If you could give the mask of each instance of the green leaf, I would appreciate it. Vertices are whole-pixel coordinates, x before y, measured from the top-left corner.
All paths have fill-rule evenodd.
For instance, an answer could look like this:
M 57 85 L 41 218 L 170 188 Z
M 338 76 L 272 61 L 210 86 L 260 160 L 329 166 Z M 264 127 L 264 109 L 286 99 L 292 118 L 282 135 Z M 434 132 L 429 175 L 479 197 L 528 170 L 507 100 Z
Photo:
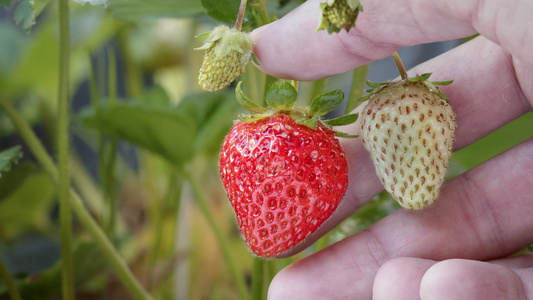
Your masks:
M 360 136 L 358 135 L 351 135 L 343 132 L 335 131 L 335 135 L 339 137 L 346 138 L 356 138 Z
M 468 168 L 472 168 L 497 155 L 529 139 L 533 138 L 533 112 L 529 112 L 502 127 L 481 139 L 466 147 L 454 152 L 452 155 L 452 159 L 456 160 Z
M 242 82 L 237 83 L 236 92 L 236 97 L 239 104 L 247 110 L 253 113 L 257 113 L 259 114 L 263 113 L 267 110 L 254 102 L 245 95 L 241 87 Z
M 391 82 L 380 82 L 378 83 L 367 80 L 366 83 L 369 87 L 373 89 L 376 88 L 384 86 L 390 83 Z
M 1 152 L 0 153 L 0 177 L 2 177 L 2 173 L 5 172 L 9 171 L 13 165 L 17 163 L 20 157 L 21 159 L 22 155 L 22 151 L 20 146 L 16 146 L 9 148 Z
M 93 110 L 86 111 L 83 115 L 82 121 L 88 127 L 96 129 L 106 134 L 129 142 L 152 151 L 178 165 L 182 165 L 193 157 L 194 153 L 193 147 L 196 134 L 198 129 L 193 118 L 189 115 L 176 110 L 170 110 L 152 106 L 148 104 L 126 104 L 121 103 L 112 105 L 101 107 L 98 114 Z
M 240 107 L 233 97 L 230 93 L 222 92 L 213 93 L 207 92 L 202 92 L 189 95 L 181 100 L 177 110 L 193 118 L 198 129 L 194 143 L 194 153 L 204 153 L 210 155 L 218 155 L 222 141 L 233 125 L 233 121 L 239 112 Z
M 449 102 L 448 97 L 437 88 L 433 83 L 428 81 L 423 81 L 424 85 L 427 87 L 430 92 L 435 94 L 447 102 Z
M 36 173 L 37 169 L 36 164 L 29 162 L 25 162 L 15 167 L 7 174 L 3 176 L 0 176 L 0 201 L 10 196 L 13 192 L 17 190 L 20 185 L 25 181 L 27 177 L 32 175 Z
M 357 121 L 358 117 L 358 114 L 356 113 L 352 114 L 350 114 L 339 117 L 333 119 L 325 120 L 323 122 L 331 126 L 342 126 L 351 124 Z
M 19 58 L 26 49 L 27 45 L 29 41 L 29 35 L 21 34 L 20 29 L 13 22 L 6 20 L 0 22 L 0 40 L 2 41 L 2 45 L 0 48 L 0 76 L 10 76 L 13 70 L 17 63 Z
M 314 130 L 317 128 L 317 125 L 319 121 L 319 116 L 315 116 L 309 119 L 307 118 L 297 120 L 297 123 L 301 125 L 304 125 Z
M 425 74 L 418 75 L 412 78 L 409 78 L 408 81 L 411 82 L 420 82 L 428 80 L 432 73 L 423 73 Z
M 31 229 L 46 230 L 45 226 L 49 225 L 49 218 L 48 214 L 53 202 L 55 193 L 55 186 L 49 175 L 41 171 L 25 177 L 24 179 L 14 191 L 10 192 L 8 197 L 3 199 L 0 203 L 0 228 L 2 228 L 3 234 L 14 234 Z
M 109 0 L 108 9 L 114 17 L 124 20 L 135 22 L 143 20 L 152 20 L 162 18 L 180 18 L 196 16 L 205 13 L 200 0 L 182 0 L 178 1 L 172 0 Z
M 344 92 L 340 89 L 334 91 L 322 94 L 315 98 L 311 103 L 309 114 L 314 115 L 322 116 L 336 109 L 342 102 L 344 98 Z
M 94 279 L 101 278 L 102 275 L 109 267 L 105 257 L 94 242 L 79 240 L 74 247 L 73 252 L 73 258 L 76 263 L 76 267 L 74 270 L 74 279 L 76 287 L 87 286 L 87 283 Z M 39 273 L 39 275 L 31 279 L 20 280 L 18 287 L 19 292 L 24 299 L 45 299 L 56 298 L 61 292 L 62 262 L 59 260 L 51 267 Z M 28 255 L 38 256 L 38 254 L 29 253 Z M 38 248 L 33 251 L 39 251 Z
M 430 82 L 434 85 L 437 85 L 444 86 L 452 84 L 454 80 L 450 80 L 446 81 L 434 81 Z
M 11 8 L 11 7 L 15 2 L 17 0 L 0 0 L 0 8 L 1 10 L 4 6 L 8 9 Z
M 269 107 L 279 111 L 288 111 L 292 110 L 297 99 L 297 91 L 288 81 L 282 80 L 278 81 L 271 85 L 267 91 L 266 97 L 266 101 Z
M 206 39 L 211 36 L 212 31 L 207 31 L 209 32 L 205 32 L 201 34 L 195 36 L 196 39 Z
M 14 14 L 14 19 L 16 23 L 22 25 L 22 26 L 25 31 L 29 31 L 31 27 L 35 24 L 35 11 L 33 10 L 31 0 L 21 0 L 21 1 L 17 7 Z
M 235 24 L 239 11 L 240 4 L 240 0 L 201 0 L 201 3 L 205 9 L 208 15 L 214 19 L 228 24 Z

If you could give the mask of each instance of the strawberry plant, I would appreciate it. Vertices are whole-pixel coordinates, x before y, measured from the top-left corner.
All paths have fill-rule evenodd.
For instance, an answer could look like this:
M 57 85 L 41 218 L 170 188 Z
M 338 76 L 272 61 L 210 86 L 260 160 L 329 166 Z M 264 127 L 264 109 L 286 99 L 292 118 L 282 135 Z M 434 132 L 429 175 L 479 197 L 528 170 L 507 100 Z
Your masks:
M 433 122 L 428 133 L 417 128 L 410 139 L 418 139 L 418 131 L 429 138 L 419 140 L 418 149 L 431 150 L 427 160 L 436 164 L 429 169 L 419 167 L 420 175 L 403 164 L 387 167 L 396 154 L 394 144 L 384 142 L 389 132 L 361 132 L 361 138 L 342 132 L 359 114 L 364 127 L 386 126 L 381 123 L 382 118 L 395 120 L 396 116 L 364 113 L 378 106 L 378 98 L 387 103 L 399 102 L 398 84 L 418 91 L 423 88 L 429 99 L 426 101 L 439 107 L 427 107 L 417 102 L 418 112 L 424 111 L 424 123 L 443 110 L 440 130 L 453 137 L 451 120 L 454 119 L 428 75 L 373 86 L 376 90 L 364 95 L 363 87 L 367 77 L 378 82 L 395 78 L 396 71 L 382 73 L 380 66 L 393 70 L 390 58 L 341 74 L 311 82 L 287 82 L 261 72 L 254 56 L 251 31 L 286 15 L 305 1 L 300 0 L 0 0 L 0 299 L 266 299 L 268 286 L 274 275 L 287 265 L 304 258 L 352 234 L 359 232 L 398 208 L 387 192 L 382 192 L 311 246 L 296 253 L 293 248 L 320 227 L 337 209 L 345 197 L 350 197 L 350 187 L 359 184 L 350 180 L 357 168 L 345 146 L 364 141 L 372 152 L 375 135 L 382 144 L 375 144 L 378 153 L 385 148 L 385 168 L 379 167 L 386 188 L 396 177 L 401 197 L 421 189 L 435 193 L 421 200 L 403 197 L 400 203 L 416 209 L 431 204 L 447 166 L 447 178 L 451 177 L 532 136 L 530 130 L 533 119 L 530 113 L 480 141 L 450 155 L 451 140 L 435 142 Z M 365 13 L 359 1 L 321 1 L 322 18 L 311 29 L 315 34 L 341 35 L 357 28 L 357 17 Z M 404 57 L 418 57 L 417 52 L 410 48 L 400 50 Z M 391 130 L 402 131 L 401 125 L 410 121 L 397 115 L 399 127 L 393 126 Z M 400 140 L 398 147 L 415 147 Z M 408 106 L 414 109 L 415 103 L 412 98 Z M 364 109 L 361 100 L 370 100 Z

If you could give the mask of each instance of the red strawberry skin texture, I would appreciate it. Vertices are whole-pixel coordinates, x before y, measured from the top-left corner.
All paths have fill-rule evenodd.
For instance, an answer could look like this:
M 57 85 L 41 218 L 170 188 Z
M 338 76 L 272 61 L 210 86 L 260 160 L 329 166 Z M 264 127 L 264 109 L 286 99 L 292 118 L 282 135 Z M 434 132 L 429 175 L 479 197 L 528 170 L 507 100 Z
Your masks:
M 261 257 L 274 257 L 296 245 L 313 232 L 334 212 L 345 193 L 348 183 L 346 157 L 332 131 L 319 124 L 316 130 L 296 123 L 288 114 L 279 113 L 269 117 L 251 122 L 238 122 L 226 137 L 223 143 L 220 156 L 220 174 L 230 202 L 235 211 L 238 225 L 247 245 L 254 254 Z

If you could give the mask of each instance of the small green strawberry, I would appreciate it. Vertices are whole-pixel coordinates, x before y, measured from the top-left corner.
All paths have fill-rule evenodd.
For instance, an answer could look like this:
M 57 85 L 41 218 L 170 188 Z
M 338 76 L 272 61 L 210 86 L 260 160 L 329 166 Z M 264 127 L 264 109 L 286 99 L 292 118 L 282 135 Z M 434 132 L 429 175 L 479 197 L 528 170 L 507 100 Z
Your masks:
M 321 21 L 317 31 L 326 29 L 329 34 L 334 33 L 339 33 L 344 28 L 347 32 L 354 26 L 359 13 L 363 11 L 363 8 L 359 0 L 327 0 L 319 4 L 322 11 Z
M 364 146 L 370 152 L 377 174 L 385 188 L 402 207 L 410 209 L 422 209 L 432 204 L 439 195 L 440 188 L 444 180 L 449 160 L 451 155 L 456 125 L 455 120 L 455 115 L 445 96 L 435 85 L 451 84 L 451 82 L 428 82 L 429 74 L 424 74 L 413 78 L 378 84 L 368 83 L 374 90 L 367 96 L 368 102 L 361 115 L 361 135 Z
M 314 231 L 334 212 L 345 193 L 348 183 L 347 159 L 334 134 L 345 136 L 330 129 L 331 125 L 338 125 L 356 122 L 357 115 L 353 114 L 326 121 L 320 120 L 321 116 L 334 109 L 342 102 L 343 94 L 340 90 L 322 95 L 316 98 L 308 109 L 293 108 L 297 95 L 296 90 L 285 80 L 272 85 L 267 94 L 268 109 L 255 104 L 243 94 L 239 84 L 237 88 L 237 97 L 240 103 L 255 114 L 241 117 L 241 121 L 237 122 L 226 137 L 220 153 L 220 175 L 231 204 L 235 211 L 239 228 L 250 250 L 256 255 L 262 257 L 274 257 L 298 244 Z
M 198 36 L 198 38 L 206 38 L 205 44 L 201 47 L 195 49 L 200 50 L 206 50 L 204 56 L 202 65 L 199 74 L 198 81 L 202 89 L 206 91 L 216 91 L 222 89 L 230 84 L 235 80 L 245 71 L 246 67 L 252 56 L 252 51 L 253 43 L 249 34 L 240 31 L 236 29 L 222 25 L 217 27 L 213 31 Z

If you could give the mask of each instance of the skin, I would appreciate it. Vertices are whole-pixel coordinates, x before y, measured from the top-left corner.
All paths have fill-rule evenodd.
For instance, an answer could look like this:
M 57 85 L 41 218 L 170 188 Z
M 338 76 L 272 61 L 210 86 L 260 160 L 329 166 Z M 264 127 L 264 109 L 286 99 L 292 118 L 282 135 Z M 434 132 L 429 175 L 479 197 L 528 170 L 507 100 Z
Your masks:
M 398 210 L 362 232 L 347 238 L 282 270 L 273 280 L 269 289 L 269 299 L 533 299 L 533 254 L 508 257 L 533 242 L 533 139 L 530 139 L 445 183 L 435 204 L 422 211 Z M 255 51 L 263 71 L 277 77 L 306 81 L 327 77 L 388 56 L 400 47 L 465 37 L 479 32 L 481 36 L 410 70 L 409 76 L 433 71 L 433 81 L 455 79 L 454 84 L 440 88 L 450 98 L 450 103 L 457 115 L 455 150 L 461 149 L 527 112 L 533 111 L 533 24 L 530 20 L 533 1 L 508 0 L 503 6 L 498 0 L 448 0 L 361 0 L 365 10 L 359 16 L 355 29 L 335 35 L 328 35 L 325 31 L 315 32 L 320 14 L 318 0 L 309 0 L 285 17 L 253 32 Z M 382 189 L 369 157 L 359 139 L 342 141 L 350 166 L 350 185 L 341 205 L 319 230 L 284 256 L 289 256 L 307 247 L 367 202 Z M 359 123 L 341 130 L 358 134 Z

